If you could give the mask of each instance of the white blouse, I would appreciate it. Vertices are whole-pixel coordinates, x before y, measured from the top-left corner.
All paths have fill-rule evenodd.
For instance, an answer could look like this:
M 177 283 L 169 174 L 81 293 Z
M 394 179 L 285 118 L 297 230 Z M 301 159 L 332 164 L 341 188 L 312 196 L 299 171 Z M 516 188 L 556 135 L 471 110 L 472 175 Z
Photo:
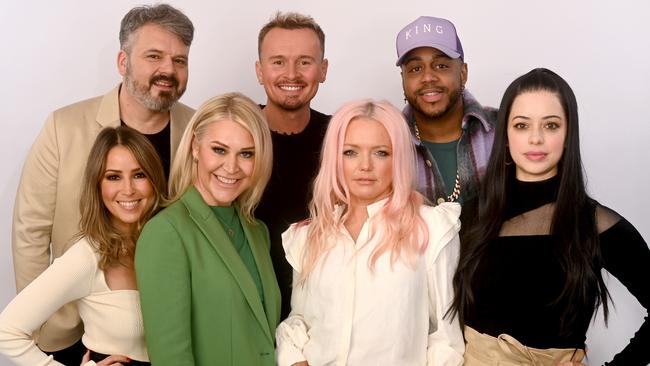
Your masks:
M 294 267 L 294 285 L 291 302 L 292 310 L 288 318 L 279 325 L 276 332 L 278 365 L 283 366 L 306 360 L 310 366 L 329 365 L 461 365 L 463 361 L 464 343 L 461 330 L 456 317 L 453 321 L 443 318 L 452 301 L 453 294 L 452 279 L 458 262 L 459 250 L 460 206 L 456 203 L 445 203 L 436 207 L 422 206 L 420 213 L 427 224 L 429 241 L 426 252 L 418 258 L 414 270 L 399 259 L 391 266 L 389 253 L 385 253 L 376 261 L 374 271 L 370 270 L 368 260 L 377 244 L 375 239 L 369 242 L 369 220 L 364 223 L 356 243 L 345 229 L 332 239 L 334 246 L 319 259 L 315 268 L 303 285 L 295 284 L 300 272 L 309 225 L 293 224 L 283 235 L 283 244 L 288 262 Z M 382 200 L 367 207 L 369 219 L 380 212 L 387 200 Z M 381 225 L 378 225 L 376 237 L 381 236 Z
M 111 290 L 106 283 L 104 273 L 98 266 L 99 256 L 87 241 L 82 238 L 14 298 L 0 315 L 0 352 L 18 365 L 32 366 L 61 365 L 41 351 L 36 345 L 32 335 L 52 314 L 65 304 L 76 300 L 80 316 L 84 324 L 83 345 L 96 352 L 109 355 L 118 354 L 127 356 L 134 360 L 148 361 L 141 313 L 139 292 L 135 290 Z M 85 365 L 95 365 L 91 360 Z

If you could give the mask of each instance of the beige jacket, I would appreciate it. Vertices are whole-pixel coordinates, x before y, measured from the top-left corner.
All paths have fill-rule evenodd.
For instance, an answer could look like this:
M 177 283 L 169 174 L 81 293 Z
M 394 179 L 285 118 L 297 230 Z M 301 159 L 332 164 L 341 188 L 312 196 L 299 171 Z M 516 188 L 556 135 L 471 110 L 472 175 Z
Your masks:
M 26 159 L 15 202 L 12 232 L 12 246 L 17 292 L 25 287 L 47 268 L 53 259 L 61 256 L 73 243 L 70 238 L 79 231 L 78 224 L 80 219 L 79 204 L 82 177 L 88 154 L 98 133 L 105 127 L 116 127 L 120 125 L 119 97 L 119 85 L 106 95 L 79 102 L 54 111 L 48 118 Z M 82 336 L 83 328 L 75 304 L 71 303 L 63 307 L 44 324 L 34 337 L 40 348 L 46 351 L 61 350 L 75 343 Z M 175 103 L 171 110 L 171 130 L 172 158 L 187 123 L 195 111 L 180 103 Z

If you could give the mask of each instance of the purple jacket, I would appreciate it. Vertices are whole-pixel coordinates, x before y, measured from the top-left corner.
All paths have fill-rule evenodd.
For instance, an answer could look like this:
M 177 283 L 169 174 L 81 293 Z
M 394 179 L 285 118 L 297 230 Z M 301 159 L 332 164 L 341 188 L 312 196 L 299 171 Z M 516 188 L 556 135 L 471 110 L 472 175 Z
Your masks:
M 493 143 L 497 112 L 495 108 L 481 106 L 466 89 L 463 93 L 463 102 L 464 114 L 461 127 L 462 131 L 457 150 L 458 171 L 461 183 L 461 201 L 466 202 L 478 194 L 479 181 L 484 176 Z M 447 195 L 443 180 L 436 163 L 428 149 L 419 141 L 415 135 L 414 127 L 415 121 L 411 107 L 408 105 L 404 108 L 403 113 L 409 124 L 416 149 L 417 155 L 418 190 L 429 199 L 432 203 L 436 203 L 440 198 L 446 199 Z

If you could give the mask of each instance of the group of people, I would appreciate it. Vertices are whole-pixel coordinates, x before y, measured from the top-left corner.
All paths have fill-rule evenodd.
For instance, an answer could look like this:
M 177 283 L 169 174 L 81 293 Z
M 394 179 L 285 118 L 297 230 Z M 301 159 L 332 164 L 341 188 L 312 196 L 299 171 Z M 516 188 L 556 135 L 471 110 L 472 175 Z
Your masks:
M 469 72 L 454 24 L 445 19 L 423 16 L 404 27 L 397 35 L 396 46 L 406 105 L 402 112 L 388 102 L 365 99 L 345 103 L 332 117 L 309 108 L 327 73 L 323 31 L 313 18 L 296 13 L 277 13 L 259 32 L 256 74 L 268 97 L 264 106 L 237 92 L 209 98 L 196 111 L 178 102 L 187 86 L 189 51 L 195 26 L 181 11 L 165 4 L 132 8 L 121 21 L 118 65 L 123 82 L 106 95 L 67 106 L 51 114 L 27 157 L 15 203 L 12 239 L 18 295 L 0 315 L 0 352 L 19 365 L 471 365 L 580 365 L 586 362 L 586 331 L 599 306 L 608 314 L 609 297 L 602 268 L 617 277 L 647 310 L 650 303 L 648 288 L 650 249 L 631 223 L 587 195 L 581 164 L 576 98 L 567 82 L 551 70 L 536 68 L 509 84 L 498 110 L 481 106 L 465 88 Z M 647 365 L 650 325 L 645 321 L 630 342 L 609 365 Z

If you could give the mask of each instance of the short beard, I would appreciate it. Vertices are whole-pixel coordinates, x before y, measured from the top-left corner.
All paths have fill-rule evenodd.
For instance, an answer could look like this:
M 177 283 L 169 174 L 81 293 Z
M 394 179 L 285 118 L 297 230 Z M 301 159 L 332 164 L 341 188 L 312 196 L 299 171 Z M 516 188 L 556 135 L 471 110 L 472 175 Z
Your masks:
M 141 84 L 132 77 L 130 62 L 127 62 L 126 73 L 124 77 L 124 82 L 129 93 L 135 97 L 135 99 L 148 109 L 155 112 L 165 112 L 169 110 L 177 100 L 181 97 L 185 90 L 179 88 L 178 80 L 173 76 L 161 75 L 157 75 L 150 78 L 148 85 Z M 152 85 L 159 79 L 169 80 L 175 88 L 175 91 L 171 92 L 160 92 L 157 98 L 152 96 L 150 92 Z
M 417 102 L 417 98 L 414 96 L 405 95 L 406 98 L 409 104 L 414 111 L 419 114 L 433 120 L 439 119 L 447 115 L 458 102 L 458 101 L 462 99 L 463 88 L 457 88 L 449 93 L 449 102 L 447 106 L 443 110 L 435 112 L 426 112 L 419 106 Z
M 281 99 L 275 100 L 269 99 L 269 102 L 273 102 L 274 105 L 285 111 L 292 112 L 297 111 L 303 108 L 310 103 L 311 99 L 306 100 L 301 100 L 299 95 L 292 97 L 281 97 Z M 279 84 L 286 82 L 298 83 L 306 87 L 308 84 L 299 78 L 295 79 L 283 79 L 275 83 L 276 84 L 271 87 L 275 87 L 279 88 Z M 267 96 L 273 94 L 267 91 Z
M 292 111 L 290 112 L 296 111 L 304 107 L 305 103 L 300 102 L 296 103 L 291 103 L 286 101 L 282 101 L 280 102 L 275 104 L 282 109 L 286 111 Z

